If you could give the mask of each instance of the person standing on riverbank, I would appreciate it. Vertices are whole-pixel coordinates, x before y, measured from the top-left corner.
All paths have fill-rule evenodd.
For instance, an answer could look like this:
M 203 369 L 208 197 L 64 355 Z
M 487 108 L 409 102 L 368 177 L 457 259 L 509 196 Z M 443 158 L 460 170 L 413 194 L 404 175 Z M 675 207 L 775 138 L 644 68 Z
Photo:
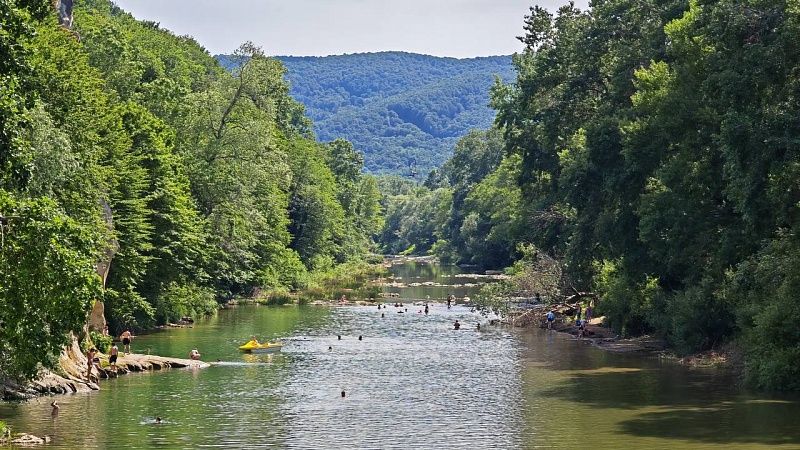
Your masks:
M 96 348 L 93 347 L 88 350 L 87 355 L 87 370 L 86 379 L 91 380 L 93 369 L 97 352 Z
M 122 344 L 123 344 L 125 353 L 131 353 L 130 348 L 130 344 L 133 338 L 133 336 L 129 329 L 128 331 L 127 328 L 120 336 Z
M 117 367 L 116 363 L 118 358 L 118 348 L 115 342 L 113 344 L 110 350 L 109 359 L 109 363 L 112 371 L 116 373 L 117 371 Z

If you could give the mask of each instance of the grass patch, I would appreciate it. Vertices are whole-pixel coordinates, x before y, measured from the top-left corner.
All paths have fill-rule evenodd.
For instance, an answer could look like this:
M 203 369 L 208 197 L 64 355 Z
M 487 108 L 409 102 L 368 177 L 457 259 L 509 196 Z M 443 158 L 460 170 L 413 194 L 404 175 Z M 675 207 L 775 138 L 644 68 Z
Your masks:
M 341 264 L 326 270 L 313 272 L 308 274 L 302 288 L 291 291 L 287 289 L 276 289 L 258 292 L 251 301 L 264 305 L 307 304 L 320 301 L 335 301 L 344 296 L 349 300 L 362 300 L 373 301 L 380 298 L 381 287 L 371 283 L 372 280 L 388 275 L 388 270 L 382 265 L 383 259 L 376 255 L 371 255 L 360 261 Z

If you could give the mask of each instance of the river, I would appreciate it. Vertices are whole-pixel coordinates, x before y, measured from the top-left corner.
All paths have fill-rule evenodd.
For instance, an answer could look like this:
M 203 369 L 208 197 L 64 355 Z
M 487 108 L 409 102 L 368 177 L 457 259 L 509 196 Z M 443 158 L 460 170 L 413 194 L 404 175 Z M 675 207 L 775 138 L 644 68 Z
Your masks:
M 21 403 L 0 403 L 0 418 L 17 430 L 54 438 L 49 448 L 338 448 L 637 448 L 800 448 L 800 397 L 749 393 L 736 388 L 735 379 L 725 371 L 689 369 L 659 358 L 607 353 L 557 333 L 490 326 L 463 304 L 449 309 L 438 303 L 426 317 L 409 298 L 440 298 L 452 291 L 460 296 L 474 293 L 473 278 L 460 278 L 458 269 L 414 261 L 392 266 L 392 273 L 413 286 L 386 289 L 399 293 L 407 308 L 345 307 L 239 306 L 197 323 L 191 328 L 166 330 L 134 339 L 134 351 L 184 357 L 194 345 L 202 352 L 204 361 L 223 361 L 203 370 L 178 369 L 126 376 L 101 383 L 102 391 L 59 397 L 61 414 L 51 419 L 48 397 Z M 268 355 L 242 355 L 235 348 L 254 333 L 263 339 L 281 339 L 286 344 L 281 353 Z M 455 319 L 464 324 L 459 332 L 451 328 Z M 165 418 L 161 425 L 152 423 L 156 415 Z M 416 285 L 431 280 L 435 286 Z

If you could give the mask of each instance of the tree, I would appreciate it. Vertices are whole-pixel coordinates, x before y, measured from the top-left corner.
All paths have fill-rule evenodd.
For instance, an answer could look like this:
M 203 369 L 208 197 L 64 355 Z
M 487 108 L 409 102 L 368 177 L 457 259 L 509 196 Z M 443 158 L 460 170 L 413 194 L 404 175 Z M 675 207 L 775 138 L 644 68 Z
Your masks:
M 41 364 L 51 369 L 56 363 L 55 357 L 69 341 L 69 334 L 82 330 L 90 307 L 101 294 L 101 281 L 95 270 L 98 233 L 67 217 L 51 199 L 15 200 L 5 191 L 0 191 L 0 211 L 2 215 L 2 242 L 0 246 L 0 353 L 0 377 L 33 378 L 38 372 Z

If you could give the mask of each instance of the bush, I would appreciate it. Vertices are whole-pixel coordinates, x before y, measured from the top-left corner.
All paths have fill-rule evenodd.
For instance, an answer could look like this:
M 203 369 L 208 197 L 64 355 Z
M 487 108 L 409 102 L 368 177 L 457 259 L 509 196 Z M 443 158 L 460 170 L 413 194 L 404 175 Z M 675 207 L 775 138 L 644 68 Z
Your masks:
M 658 306 L 663 296 L 655 278 L 646 278 L 642 281 L 631 279 L 621 268 L 622 264 L 618 261 L 604 261 L 596 266 L 597 276 L 595 277 L 596 291 L 602 299 L 597 306 L 596 316 L 604 315 L 609 326 L 617 332 L 624 336 L 631 336 L 640 335 L 654 330 L 653 319 L 660 315 Z
M 182 284 L 174 282 L 166 286 L 155 300 L 155 316 L 157 323 L 162 324 L 179 321 L 184 317 L 190 317 L 194 318 L 210 315 L 216 312 L 218 308 L 218 304 L 214 297 L 213 293 L 210 289 L 191 284 Z
M 710 280 L 703 280 L 699 286 L 695 286 L 673 295 L 668 303 L 667 314 L 670 324 L 667 333 L 667 337 L 670 342 L 680 354 L 688 354 L 693 352 L 711 349 L 722 343 L 733 331 L 735 323 L 735 319 L 731 308 L 714 295 L 713 289 L 714 285 Z
M 276 306 L 288 304 L 293 303 L 293 297 L 287 292 L 274 292 L 268 294 L 264 297 L 258 300 L 258 303 L 263 304 L 270 306 Z
M 121 291 L 114 290 L 109 288 L 104 291 L 104 298 L 106 310 L 106 314 L 110 319 L 114 329 L 120 330 L 125 328 L 140 329 L 138 330 L 151 328 L 154 324 L 155 318 L 155 310 L 151 304 L 143 297 L 131 288 L 129 287 Z
M 107 336 L 95 331 L 90 331 L 90 339 L 95 348 L 99 350 L 103 353 L 108 353 L 111 347 L 113 342 L 113 338 L 111 336 Z
M 794 236 L 783 234 L 755 256 L 741 264 L 729 274 L 723 294 L 729 302 L 737 306 L 737 323 L 742 331 L 740 342 L 745 351 L 745 378 L 749 384 L 761 389 L 776 390 L 800 390 L 800 367 L 797 363 L 800 358 L 800 329 L 794 323 L 794 319 L 800 315 L 800 304 L 797 300 L 797 294 L 800 290 L 800 241 Z

